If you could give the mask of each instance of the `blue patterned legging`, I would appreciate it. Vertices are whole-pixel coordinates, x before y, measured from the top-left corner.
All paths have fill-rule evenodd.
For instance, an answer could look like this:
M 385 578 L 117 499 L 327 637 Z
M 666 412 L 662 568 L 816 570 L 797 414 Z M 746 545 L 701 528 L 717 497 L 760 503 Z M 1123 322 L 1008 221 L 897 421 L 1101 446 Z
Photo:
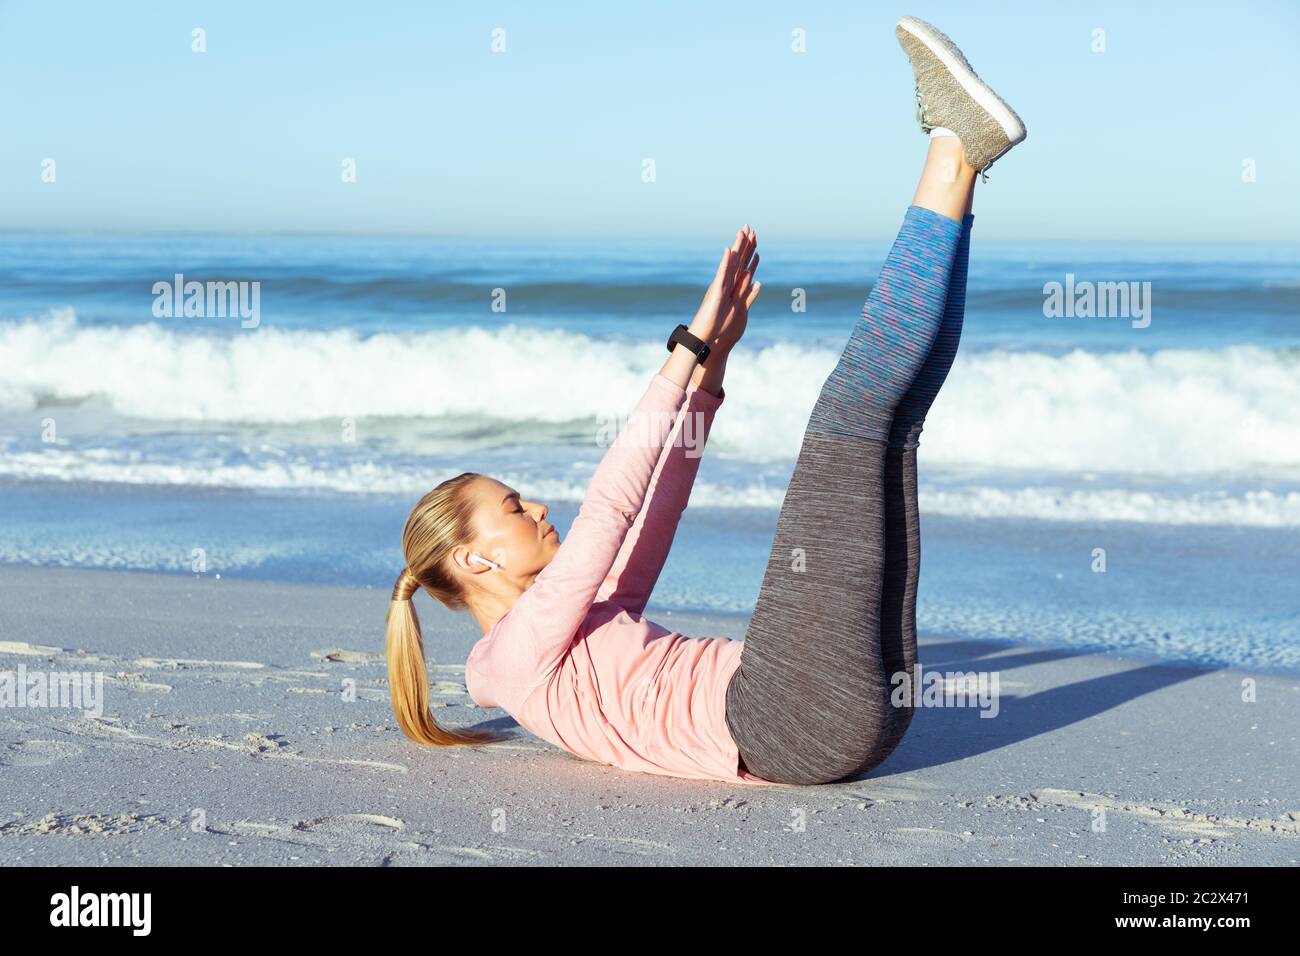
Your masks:
M 726 717 L 745 769 L 762 778 L 788 784 L 821 784 L 862 773 L 884 760 L 901 739 L 911 719 L 911 707 L 891 705 L 890 694 L 899 673 L 916 673 L 915 600 L 919 560 L 919 522 L 916 505 L 916 449 L 923 420 L 951 365 L 959 339 L 963 312 L 971 215 L 960 223 L 930 210 L 911 206 L 861 314 L 811 413 L 785 499 L 739 665 L 726 691 Z

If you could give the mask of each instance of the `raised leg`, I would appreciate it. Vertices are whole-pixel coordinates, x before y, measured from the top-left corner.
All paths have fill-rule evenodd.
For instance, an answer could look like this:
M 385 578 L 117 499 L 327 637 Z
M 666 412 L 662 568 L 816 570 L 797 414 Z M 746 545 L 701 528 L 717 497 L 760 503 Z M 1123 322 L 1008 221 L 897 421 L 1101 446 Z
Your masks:
M 958 349 L 964 316 L 970 237 L 974 217 L 968 213 L 963 220 L 962 233 L 949 283 L 941 328 L 925 364 L 896 411 L 884 467 L 886 551 L 881 616 L 881 640 L 884 663 L 891 691 L 910 689 L 916 677 L 917 642 L 915 609 L 920 567 L 920 523 L 917 496 L 917 448 L 925 416 L 947 376 Z M 900 743 L 910 725 L 913 714 L 909 693 L 898 693 L 887 713 L 887 728 L 869 762 L 873 767 L 884 761 Z M 907 675 L 905 683 L 896 680 L 902 673 Z
M 885 564 L 885 469 L 888 439 L 895 409 L 921 368 L 940 329 L 949 278 L 961 232 L 959 220 L 915 204 L 907 210 L 903 224 L 838 363 L 828 377 L 811 414 L 785 500 L 739 666 L 727 690 L 727 720 L 746 767 L 761 778 L 784 783 L 825 783 L 862 771 L 888 729 L 888 687 L 879 631 Z

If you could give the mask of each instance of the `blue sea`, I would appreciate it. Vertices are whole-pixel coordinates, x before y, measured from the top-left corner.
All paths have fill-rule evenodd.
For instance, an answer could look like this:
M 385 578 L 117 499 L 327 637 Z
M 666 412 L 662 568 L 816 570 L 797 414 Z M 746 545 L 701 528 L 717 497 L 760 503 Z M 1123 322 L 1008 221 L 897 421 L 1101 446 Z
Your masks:
M 715 243 L 520 243 L 406 239 L 0 235 L 0 563 L 191 573 L 200 554 L 206 575 L 390 588 L 402 565 L 399 536 L 410 505 L 438 481 L 468 469 L 489 474 L 546 503 L 564 533 L 603 450 L 597 431 L 630 409 L 666 356 L 666 333 L 693 315 L 720 251 Z M 981 242 L 977 220 L 961 351 L 922 433 L 919 462 L 924 547 L 917 624 L 926 633 L 968 640 L 1009 639 L 1066 652 L 1104 650 L 1150 660 L 1300 672 L 1300 246 L 1066 244 Z M 751 610 L 804 424 L 888 249 L 888 243 L 783 244 L 761 238 L 763 293 L 726 373 L 726 397 L 652 609 L 744 614 Z M 180 274 L 185 282 L 257 282 L 257 317 L 169 315 L 156 288 Z M 1046 287 L 1122 282 L 1142 290 L 1143 315 L 1048 314 Z

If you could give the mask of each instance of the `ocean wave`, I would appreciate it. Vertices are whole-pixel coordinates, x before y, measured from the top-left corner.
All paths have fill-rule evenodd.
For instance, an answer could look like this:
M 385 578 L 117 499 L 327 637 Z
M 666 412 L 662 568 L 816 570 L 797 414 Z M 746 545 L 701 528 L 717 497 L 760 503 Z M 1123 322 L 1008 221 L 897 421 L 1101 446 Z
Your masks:
M 1248 346 L 1236 346 L 1214 350 L 1169 349 L 1152 352 L 1089 353 L 1079 350 L 1060 356 L 1026 353 L 988 352 L 957 360 L 930 412 L 921 439 L 920 461 L 946 465 L 1042 471 L 1184 475 L 1197 474 L 1294 476 L 1300 469 L 1300 353 Z
M 1179 525 L 1227 525 L 1261 527 L 1300 527 L 1300 492 L 1276 492 L 1268 490 L 1253 490 L 1237 493 L 1214 491 L 1171 493 L 1119 488 L 1088 490 L 1061 489 L 1037 487 L 1017 489 L 978 487 L 950 490 L 921 488 L 918 492 L 918 507 L 923 513 L 975 518 L 1007 518 L 1077 522 L 1130 522 Z
M 413 421 L 476 421 L 476 432 L 517 442 L 531 424 L 570 423 L 585 435 L 594 420 L 626 415 L 666 355 L 659 341 L 633 344 L 568 332 L 515 327 L 361 336 L 349 331 L 239 330 L 235 321 L 224 335 L 151 323 L 125 328 L 80 326 L 68 311 L 46 319 L 0 322 L 0 412 L 54 414 L 81 404 L 137 421 L 239 427 L 369 420 L 367 434 L 398 434 Z M 1300 473 L 1300 353 L 1248 345 L 1211 350 L 1045 353 L 996 351 L 961 352 L 927 419 L 919 453 L 921 464 L 959 468 L 1164 475 L 1207 474 L 1288 476 Z M 728 366 L 725 401 L 710 436 L 710 452 L 752 462 L 793 460 L 799 450 L 806 419 L 838 354 L 825 348 L 783 342 L 736 353 Z
M 417 497 L 462 469 L 414 469 L 371 460 L 329 464 L 302 458 L 233 463 L 150 461 L 130 450 L 52 448 L 41 452 L 9 452 L 0 458 L 0 477 L 11 480 L 236 489 L 297 493 L 390 494 Z M 998 487 L 978 484 L 944 485 L 922 482 L 917 495 L 922 513 L 967 518 L 999 518 L 1077 522 L 1133 522 L 1176 525 L 1224 525 L 1283 528 L 1300 526 L 1300 491 L 1241 489 L 1234 491 L 1124 488 Z M 741 485 L 700 479 L 693 485 L 690 507 L 776 509 L 782 505 L 786 486 L 776 482 L 756 481 Z M 583 499 L 589 474 L 580 479 L 548 477 L 494 469 L 491 475 L 521 490 L 536 501 L 577 503 Z

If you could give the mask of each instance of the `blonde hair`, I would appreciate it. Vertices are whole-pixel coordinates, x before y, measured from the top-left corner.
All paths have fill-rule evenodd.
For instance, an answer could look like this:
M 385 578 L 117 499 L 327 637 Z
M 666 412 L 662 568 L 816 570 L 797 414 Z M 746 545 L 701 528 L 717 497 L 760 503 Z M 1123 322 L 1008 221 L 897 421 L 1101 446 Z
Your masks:
M 397 723 L 407 737 L 423 745 L 446 746 L 488 743 L 505 738 L 487 731 L 455 730 L 442 727 L 433 718 L 429 706 L 429 688 L 421 629 L 413 601 L 414 593 L 421 588 L 452 611 L 469 608 L 462 585 L 447 569 L 447 559 L 454 548 L 471 540 L 475 533 L 473 522 L 474 501 L 465 491 L 480 474 L 468 471 L 439 484 L 415 503 L 402 534 L 402 547 L 407 563 L 396 582 L 387 616 L 386 656 L 392 706 Z

